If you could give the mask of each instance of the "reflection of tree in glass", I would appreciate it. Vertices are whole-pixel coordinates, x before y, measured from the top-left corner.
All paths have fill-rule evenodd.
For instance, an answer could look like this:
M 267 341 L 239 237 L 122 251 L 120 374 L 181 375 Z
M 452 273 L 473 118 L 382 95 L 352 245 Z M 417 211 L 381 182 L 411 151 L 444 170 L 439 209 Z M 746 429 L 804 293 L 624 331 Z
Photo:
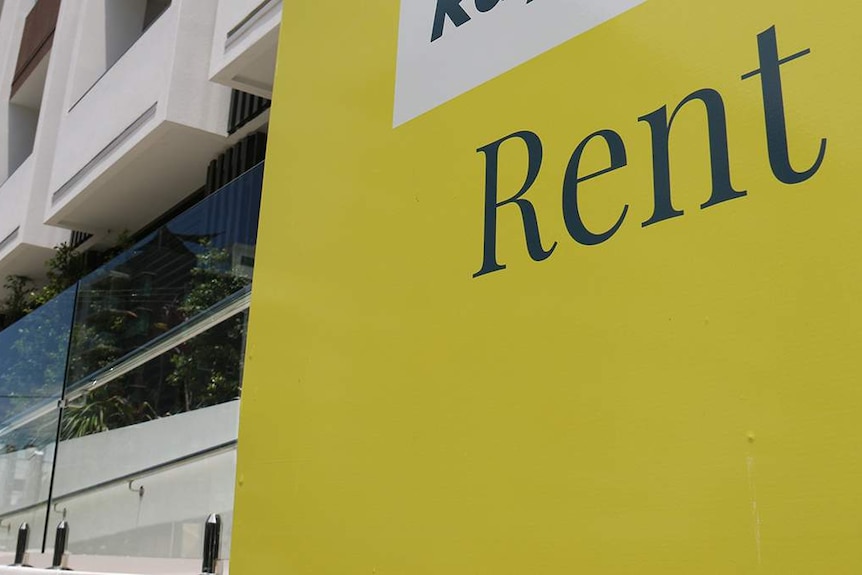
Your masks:
M 46 262 L 47 282 L 37 290 L 28 278 L 21 276 L 8 276 L 4 284 L 8 294 L 3 304 L 1 328 L 5 328 L 0 334 L 0 394 L 5 399 L 0 406 L 0 423 L 48 399 L 60 396 L 65 370 L 69 333 L 74 296 L 72 292 L 66 292 L 86 270 L 84 258 L 64 242 L 55 247 L 53 256 Z
M 27 277 L 18 275 L 7 276 L 3 286 L 6 291 L 7 296 L 0 311 L 0 329 L 4 329 L 32 311 L 33 284 L 31 279 Z
M 83 403 L 69 407 L 64 417 L 63 436 L 69 438 L 121 427 L 159 417 L 172 415 L 229 401 L 239 397 L 245 316 L 241 315 L 228 320 L 101 388 L 95 390 L 83 398 Z M 188 272 L 184 294 L 171 312 L 179 323 L 200 313 L 246 286 L 251 280 L 232 274 L 230 253 L 226 250 L 212 247 L 207 241 L 202 241 L 203 251 L 196 255 L 196 265 Z M 93 324 L 87 327 L 102 333 L 112 333 L 114 328 Z M 121 331 L 129 327 L 122 323 L 115 327 Z M 95 333 L 88 336 L 95 342 Z
M 0 422 L 5 420 L 51 398 L 58 398 L 61 392 L 65 368 L 72 307 L 74 300 L 74 294 L 69 292 L 12 325 L 0 335 L 0 392 L 5 400 L 0 405 Z
M 196 267 L 196 258 L 185 239 L 165 228 L 161 228 L 90 277 L 82 280 L 72 347 L 72 361 L 70 367 L 70 381 L 75 382 L 106 366 L 182 321 L 177 315 L 177 306 L 188 289 L 189 273 Z
M 170 359 L 174 369 L 166 378 L 171 385 L 182 390 L 183 411 L 219 404 L 239 397 L 240 390 L 242 345 L 245 325 L 243 316 L 237 316 L 185 343 L 174 350 Z M 191 287 L 179 308 L 185 317 L 190 317 L 207 309 L 246 286 L 251 280 L 232 274 L 230 253 L 226 250 L 207 246 L 204 252 L 198 256 L 198 265 L 191 273 Z
M 82 404 L 68 406 L 63 417 L 61 436 L 64 440 L 127 426 L 154 418 L 154 413 L 147 403 L 134 404 L 130 399 L 116 394 L 115 383 L 119 388 L 124 377 L 107 386 L 97 389 L 85 396 Z

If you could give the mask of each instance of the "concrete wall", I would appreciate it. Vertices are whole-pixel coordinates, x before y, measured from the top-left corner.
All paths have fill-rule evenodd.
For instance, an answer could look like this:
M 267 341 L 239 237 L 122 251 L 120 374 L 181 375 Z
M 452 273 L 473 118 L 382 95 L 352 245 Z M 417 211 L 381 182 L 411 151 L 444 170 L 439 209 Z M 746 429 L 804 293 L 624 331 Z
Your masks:
M 11 85 L 23 32 L 24 22 L 28 13 L 35 3 L 35 0 L 9 0 L 8 4 L 0 14 L 0 130 L 3 137 L 0 137 L 0 182 L 5 181 L 15 170 L 10 164 L 10 158 L 18 159 L 19 154 L 9 149 L 19 147 L 20 143 L 10 131 L 10 105 Z M 16 168 L 22 161 L 17 161 Z M 19 120 L 14 123 L 20 125 Z
M 70 85 L 66 101 L 70 109 L 62 116 L 50 184 L 51 193 L 55 191 L 68 181 L 104 148 L 164 96 L 175 30 L 176 7 L 168 10 L 110 69 L 105 72 L 105 38 L 92 41 L 91 36 L 105 26 L 104 22 L 88 20 L 94 13 L 104 19 L 104 5 L 107 0 L 85 0 L 79 17 L 77 42 L 73 50 L 73 80 Z M 82 90 L 88 90 L 85 96 L 81 98 Z M 126 145 L 134 145 L 135 139 Z
M 71 43 L 73 76 L 66 93 L 67 110 L 61 117 L 44 221 L 97 234 L 99 240 L 125 228 L 132 233 L 203 185 L 207 163 L 228 145 L 226 129 L 230 90 L 209 81 L 207 75 L 217 3 L 210 0 L 174 0 L 168 9 L 87 89 L 95 70 L 105 62 L 94 44 L 105 48 L 108 38 L 93 40 L 88 30 L 111 17 L 109 0 L 84 0 L 77 5 L 76 39 Z M 144 20 L 143 6 L 130 20 Z M 89 15 L 96 14 L 94 25 Z
M 209 62 L 216 18 L 216 4 L 210 0 L 186 0 L 179 5 L 178 25 L 181 32 L 176 38 L 170 70 L 170 89 L 167 96 L 167 119 L 172 122 L 194 126 L 223 137 L 227 136 L 227 113 L 230 101 L 230 90 L 209 80 Z
M 19 91 L 14 101 L 10 102 L 11 85 L 26 17 L 35 4 L 35 0 L 7 0 L 0 15 L 0 242 L 14 230 L 18 230 L 12 241 L 0 247 L 0 285 L 7 274 L 37 276 L 44 274 L 44 261 L 50 253 L 49 248 L 67 239 L 70 232 L 43 225 L 47 193 L 47 183 L 58 125 L 56 110 L 61 105 L 56 96 L 58 83 L 65 85 L 69 54 L 61 49 L 54 49 Z M 54 44 L 62 33 L 58 28 Z
M 79 0 L 81 7 L 81 17 L 75 54 L 75 69 L 71 82 L 67 107 L 71 107 L 135 42 L 142 35 L 146 0 Z
M 10 103 L 8 110 L 8 166 L 10 174 L 14 173 L 32 153 L 35 139 L 39 116 L 38 110 Z
M 75 554 L 197 559 L 201 556 L 203 523 L 209 513 L 219 513 L 223 519 L 223 557 L 229 557 L 235 469 L 235 451 L 230 449 L 175 467 L 140 477 L 131 484 L 119 483 L 72 498 L 58 500 L 49 522 L 52 529 L 64 516 L 71 526 L 70 551 Z M 60 443 L 55 480 L 55 497 L 146 469 L 236 438 L 238 421 L 238 400 L 216 406 Z M 37 449 L 28 449 L 0 456 L 0 493 L 17 505 L 30 503 L 46 497 L 53 455 L 53 445 Z M 0 551 L 14 551 L 17 526 L 24 520 L 33 526 L 32 548 L 40 544 L 45 508 L 4 519 L 10 530 L 0 529 Z
M 218 4 L 218 10 L 213 37 L 209 74 L 212 80 L 244 91 L 268 98 L 272 98 L 272 84 L 275 61 L 275 55 L 282 12 L 282 0 L 221 0 Z
M 22 164 L 7 180 L 0 185 L 0 243 L 15 230 L 20 230 L 25 199 L 30 191 L 33 172 L 33 163 L 32 158 Z M 7 246 L 0 246 L 0 254 L 7 250 Z

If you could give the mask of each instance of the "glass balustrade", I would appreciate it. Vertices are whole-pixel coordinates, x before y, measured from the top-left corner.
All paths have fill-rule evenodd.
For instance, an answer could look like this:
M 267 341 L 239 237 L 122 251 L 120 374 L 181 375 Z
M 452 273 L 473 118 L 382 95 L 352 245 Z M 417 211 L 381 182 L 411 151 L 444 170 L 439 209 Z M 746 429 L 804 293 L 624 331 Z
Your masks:
M 73 334 L 70 368 L 70 382 L 77 382 L 187 320 L 250 283 L 254 260 L 263 166 L 260 164 L 142 240 L 121 255 L 83 279 L 80 284 Z
M 200 557 L 204 519 L 210 513 L 221 513 L 224 523 L 223 558 L 229 554 L 236 433 L 248 304 L 255 249 L 263 167 L 261 163 L 152 233 L 48 303 L 0 333 L 0 550 L 14 549 L 16 529 L 23 520 L 31 524 L 31 549 L 41 546 L 46 514 L 50 513 L 48 539 L 50 548 L 55 524 L 65 516 L 71 525 L 71 553 L 169 558 Z
M 75 305 L 76 288 L 72 287 L 1 332 L 0 337 L 0 429 L 4 428 L 17 417 L 42 404 L 55 403 L 61 397 L 69 348 L 70 329 Z M 0 436 L 0 446 L 4 442 Z
M 17 527 L 20 522 L 27 521 L 35 531 L 44 523 L 59 417 L 58 402 L 62 396 L 76 290 L 75 286 L 0 332 L 0 445 L 0 517 L 6 517 L 5 525 Z M 5 531 L 0 528 L 0 550 L 14 549 L 15 532 L 11 528 Z M 41 532 L 33 538 L 41 540 Z
M 73 527 L 68 548 L 73 555 L 113 555 L 173 559 L 197 558 L 201 554 L 204 521 L 209 513 L 220 513 L 223 521 L 222 558 L 228 557 L 232 513 L 238 410 L 247 311 L 242 311 L 164 351 L 139 366 L 71 400 L 64 412 L 55 476 L 52 525 L 64 517 Z M 175 334 L 184 340 L 184 328 Z

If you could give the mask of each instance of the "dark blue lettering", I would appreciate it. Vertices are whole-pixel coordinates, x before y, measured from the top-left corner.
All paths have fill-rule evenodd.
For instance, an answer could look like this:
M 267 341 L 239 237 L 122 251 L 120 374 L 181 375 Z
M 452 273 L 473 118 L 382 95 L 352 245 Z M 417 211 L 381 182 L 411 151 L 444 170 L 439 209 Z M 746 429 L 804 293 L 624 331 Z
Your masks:
M 497 262 L 496 251 L 497 229 L 497 210 L 508 204 L 515 204 L 520 210 L 523 222 L 528 253 L 534 261 L 542 261 L 551 256 L 557 245 L 556 241 L 547 251 L 542 246 L 536 212 L 532 204 L 523 197 L 537 179 L 542 164 L 543 152 L 542 144 L 538 135 L 529 131 L 519 131 L 477 149 L 477 152 L 483 153 L 486 159 L 484 223 L 483 261 L 480 270 L 473 275 L 474 278 L 493 272 L 503 270 L 506 266 Z M 526 145 L 528 154 L 528 165 L 525 181 L 518 192 L 506 200 L 498 201 L 498 183 L 499 149 L 505 141 L 519 139 Z
M 602 130 L 588 136 L 578 145 L 570 159 L 565 173 L 563 185 L 563 214 L 566 227 L 569 233 L 574 240 L 583 245 L 597 245 L 608 240 L 618 231 L 626 216 L 628 209 L 628 204 L 623 208 L 622 213 L 615 224 L 606 232 L 597 234 L 590 231 L 583 222 L 579 211 L 577 194 L 579 184 L 583 182 L 618 169 L 627 165 L 626 151 L 621 135 L 611 130 Z M 584 176 L 578 174 L 581 157 L 587 144 L 595 138 L 602 138 L 608 146 L 610 154 L 610 165 L 606 168 Z
M 701 101 L 706 107 L 711 166 L 712 192 L 710 197 L 700 208 L 706 208 L 730 200 L 745 196 L 747 191 L 737 191 L 731 185 L 730 174 L 726 114 L 722 96 L 714 89 L 701 89 L 687 96 L 676 108 L 668 121 L 666 106 L 639 118 L 639 121 L 647 122 L 651 126 L 652 138 L 654 200 L 654 214 L 641 225 L 645 227 L 675 217 L 681 216 L 684 212 L 673 207 L 671 199 L 670 165 L 669 154 L 669 136 L 674 120 L 679 112 L 686 104 L 695 100 Z
M 482 13 L 487 12 L 496 7 L 500 0 L 475 0 L 475 5 L 477 10 Z
M 446 18 L 448 17 L 457 28 L 469 21 L 470 18 L 466 11 L 460 5 L 463 0 L 437 0 L 437 3 L 433 25 L 431 39 L 432 42 L 442 37 Z
M 819 153 L 813 165 L 800 173 L 792 168 L 789 158 L 787 129 L 780 66 L 809 54 L 809 48 L 783 59 L 779 59 L 777 43 L 776 30 L 774 26 L 758 34 L 758 45 L 760 69 L 741 76 L 743 80 L 759 75 L 761 76 L 769 161 L 774 176 L 781 182 L 787 184 L 797 184 L 811 178 L 819 169 L 825 157 L 827 142 L 825 138 L 821 139 Z

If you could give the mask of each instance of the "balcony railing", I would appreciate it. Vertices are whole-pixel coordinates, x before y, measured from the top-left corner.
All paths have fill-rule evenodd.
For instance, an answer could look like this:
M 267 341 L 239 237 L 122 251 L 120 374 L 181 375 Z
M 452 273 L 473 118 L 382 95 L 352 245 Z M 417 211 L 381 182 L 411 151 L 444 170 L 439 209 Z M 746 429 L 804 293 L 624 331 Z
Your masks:
M 0 333 L 0 521 L 26 521 L 41 535 L 63 506 L 78 519 L 70 544 L 70 551 L 157 557 L 182 557 L 199 542 L 176 544 L 171 534 L 201 522 L 211 512 L 224 513 L 229 520 L 232 503 L 232 455 L 208 462 L 195 461 L 186 469 L 165 471 L 173 477 L 151 476 L 148 481 L 162 484 L 159 494 L 142 493 L 131 512 L 127 502 L 109 503 L 118 496 L 114 483 L 183 457 L 236 439 L 236 400 L 240 394 L 246 318 L 256 242 L 263 164 L 258 165 L 146 237 L 42 307 Z M 13 539 L 0 532 L 0 550 L 14 549 Z M 217 480 L 199 475 L 221 469 Z M 183 491 L 196 490 L 196 496 L 183 498 Z M 91 487 L 111 485 L 95 493 Z M 195 487 L 202 480 L 210 490 Z M 197 538 L 193 529 L 186 537 Z
M 271 100 L 258 96 L 234 89 L 231 95 L 230 109 L 227 128 L 228 134 L 232 134 L 271 107 Z

